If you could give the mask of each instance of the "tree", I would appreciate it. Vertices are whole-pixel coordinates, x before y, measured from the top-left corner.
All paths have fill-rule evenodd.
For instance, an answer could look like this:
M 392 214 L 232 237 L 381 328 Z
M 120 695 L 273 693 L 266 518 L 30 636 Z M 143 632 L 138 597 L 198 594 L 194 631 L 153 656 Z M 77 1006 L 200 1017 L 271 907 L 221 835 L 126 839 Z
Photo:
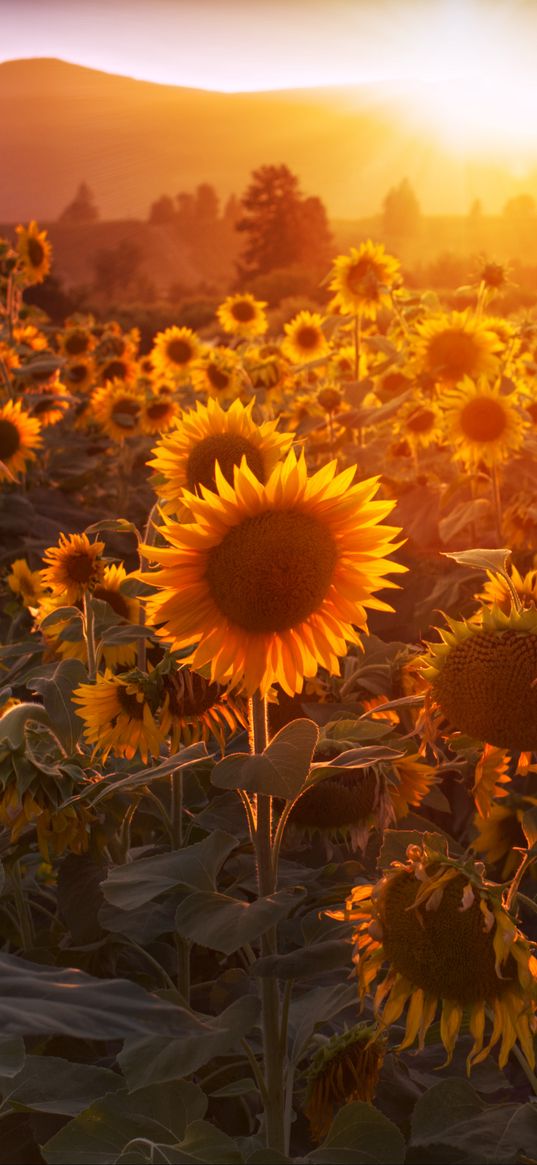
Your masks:
M 530 194 L 520 194 L 509 199 L 505 204 L 503 210 L 503 215 L 506 220 L 513 222 L 527 222 L 535 219 L 536 209 L 535 199 Z
M 285 268 L 304 261 L 311 267 L 322 265 L 325 261 L 329 231 L 324 206 L 319 198 L 304 198 L 299 186 L 299 180 L 286 165 L 265 165 L 252 172 L 252 180 L 241 200 L 242 216 L 236 223 L 236 229 L 248 236 L 238 269 L 239 277 L 243 279 L 267 273 L 272 270 Z
M 158 225 L 167 224 L 176 220 L 177 214 L 173 199 L 167 195 L 163 195 L 151 204 L 149 213 L 148 222 L 153 225 Z
M 59 217 L 59 222 L 67 222 L 75 224 L 79 224 L 94 222 L 98 220 L 99 214 L 92 191 L 86 182 L 81 182 L 73 200 L 64 210 Z
M 383 204 L 383 232 L 388 235 L 411 236 L 415 235 L 419 228 L 421 220 L 421 211 L 417 197 L 409 181 L 405 177 L 398 186 L 390 189 L 384 199 Z
M 194 214 L 197 221 L 200 226 L 214 223 L 218 220 L 219 214 L 219 201 L 214 187 L 208 183 L 201 183 L 196 187 Z

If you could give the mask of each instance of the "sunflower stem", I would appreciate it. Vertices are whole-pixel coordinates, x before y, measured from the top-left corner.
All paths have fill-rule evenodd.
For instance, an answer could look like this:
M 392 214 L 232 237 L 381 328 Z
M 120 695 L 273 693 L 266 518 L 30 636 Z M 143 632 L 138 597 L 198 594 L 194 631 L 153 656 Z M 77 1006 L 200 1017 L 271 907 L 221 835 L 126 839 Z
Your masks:
M 492 468 L 491 476 L 493 492 L 493 497 L 498 540 L 498 544 L 501 545 L 502 539 L 502 506 L 498 470 L 496 464 Z
M 527 852 L 521 862 L 510 885 L 505 904 L 507 911 L 511 909 L 517 896 L 520 886 L 525 875 L 529 869 L 537 860 L 537 854 L 531 854 L 531 852 Z
M 20 862 L 16 861 L 10 870 L 10 878 L 19 929 L 22 952 L 27 953 L 35 944 L 35 936 L 32 918 L 28 901 L 24 892 Z
M 264 1098 L 265 1132 L 267 1147 L 281 1153 L 285 1152 L 284 1113 L 284 1058 L 281 1053 L 281 1002 L 277 979 L 272 977 L 261 977 L 261 986 L 264 1073 L 266 1094 Z M 273 893 L 275 888 L 275 876 L 272 857 L 272 797 L 258 793 L 256 800 L 256 829 L 255 842 L 259 896 L 264 897 Z M 264 752 L 268 742 L 267 701 L 256 692 L 250 702 L 250 741 L 252 753 L 257 754 Z M 272 928 L 261 937 L 261 956 L 266 957 L 277 953 L 276 928 Z
M 354 315 L 354 372 L 355 380 L 359 381 L 360 345 L 361 347 L 361 315 L 357 310 Z M 363 445 L 363 427 L 361 423 L 358 427 L 358 443 L 361 448 Z
M 94 613 L 90 596 L 84 591 L 83 604 L 83 631 L 87 649 L 88 671 L 89 680 L 95 679 L 97 670 L 96 659 L 95 630 Z

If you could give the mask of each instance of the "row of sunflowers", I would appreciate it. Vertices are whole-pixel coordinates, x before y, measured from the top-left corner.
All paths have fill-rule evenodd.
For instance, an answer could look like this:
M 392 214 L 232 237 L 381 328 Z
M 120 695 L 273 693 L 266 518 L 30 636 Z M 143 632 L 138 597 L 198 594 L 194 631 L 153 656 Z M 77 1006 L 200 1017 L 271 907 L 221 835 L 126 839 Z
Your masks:
M 245 290 L 225 297 L 206 336 L 176 325 L 158 333 L 145 353 L 137 331 L 81 313 L 58 328 L 24 300 L 25 289 L 46 279 L 52 258 L 46 233 L 33 222 L 0 244 L 0 466 L 1 498 L 0 803 L 4 976 L 20 969 L 21 1004 L 7 1031 L 25 1039 L 15 1077 L 29 1135 L 44 1161 L 141 1160 L 322 1161 L 336 1151 L 375 1160 L 489 1160 L 501 1140 L 504 1161 L 522 1161 L 534 1142 L 536 991 L 534 863 L 537 857 L 537 672 L 535 445 L 536 321 L 492 315 L 492 304 L 509 277 L 496 263 L 482 262 L 463 311 L 444 310 L 438 297 L 406 290 L 398 261 L 369 240 L 333 262 L 323 311 L 300 310 L 278 335 L 270 309 Z M 91 1068 L 93 1085 L 77 1108 L 62 1068 L 63 1107 L 36 1109 L 25 1084 L 30 1071 L 54 1076 L 53 1060 Z M 62 987 L 66 965 L 101 1013 L 111 992 L 104 1036 L 80 1035 Z M 54 1006 L 36 1021 L 24 978 L 39 964 L 49 973 Z M 465 1109 L 460 1128 L 440 1119 L 455 1103 Z M 56 1112 L 57 1126 L 37 1129 L 35 1112 Z M 168 1109 L 181 1097 L 180 1130 Z

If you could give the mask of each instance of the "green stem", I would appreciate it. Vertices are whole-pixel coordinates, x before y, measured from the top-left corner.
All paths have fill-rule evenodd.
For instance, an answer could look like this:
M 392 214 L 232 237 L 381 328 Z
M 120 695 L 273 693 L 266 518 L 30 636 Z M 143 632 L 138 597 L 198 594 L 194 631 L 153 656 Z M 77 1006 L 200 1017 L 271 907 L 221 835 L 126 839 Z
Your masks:
M 157 528 L 154 521 L 155 517 L 158 512 L 158 502 L 156 502 L 151 509 L 147 521 L 142 540 L 138 537 L 138 544 L 139 566 L 141 572 L 147 569 L 148 564 L 141 550 L 141 544 L 152 546 L 154 545 L 157 533 Z M 147 655 L 147 643 L 146 639 L 139 639 L 137 645 L 137 665 L 140 671 L 146 671 Z M 141 603 L 138 617 L 140 625 L 145 625 L 145 605 Z
M 491 477 L 492 481 L 494 506 L 498 540 L 500 546 L 502 542 L 502 506 L 498 470 L 496 464 L 492 468 Z
M 35 946 L 35 934 L 29 904 L 23 888 L 21 869 L 19 860 L 11 867 L 10 878 L 19 929 L 22 951 L 27 952 Z
M 284 1111 L 284 1063 L 281 1053 L 280 1039 L 281 1033 L 281 1004 L 278 983 L 274 977 L 262 977 L 260 988 L 261 993 L 264 1066 L 266 1097 L 264 1101 L 266 1146 L 280 1153 L 285 1152 Z M 259 897 L 273 894 L 275 887 L 275 881 L 272 857 L 272 797 L 258 793 L 256 800 L 256 854 Z M 268 736 L 266 701 L 257 692 L 250 702 L 250 740 L 252 753 L 262 753 L 267 746 Z M 277 952 L 276 929 L 271 928 L 261 939 L 261 954 L 264 958 Z
M 181 849 L 184 843 L 183 838 L 183 774 L 181 768 L 172 774 L 170 787 L 171 789 L 171 816 L 173 840 L 174 849 Z
M 96 658 L 94 615 L 91 598 L 85 591 L 83 601 L 83 631 L 86 644 L 88 665 L 88 673 L 90 681 L 95 679 L 97 670 Z
M 361 336 L 361 318 L 360 313 L 356 310 L 354 317 L 354 370 L 355 380 L 359 381 L 359 366 L 360 358 Z M 358 445 L 363 448 L 363 427 L 361 423 L 358 427 Z

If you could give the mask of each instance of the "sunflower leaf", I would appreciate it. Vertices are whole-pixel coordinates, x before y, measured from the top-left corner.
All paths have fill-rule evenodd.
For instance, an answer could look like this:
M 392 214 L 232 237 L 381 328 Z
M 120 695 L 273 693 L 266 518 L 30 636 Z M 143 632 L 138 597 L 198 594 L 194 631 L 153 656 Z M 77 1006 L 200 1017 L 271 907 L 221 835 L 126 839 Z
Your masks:
M 266 897 L 262 897 L 251 903 L 212 891 L 196 891 L 188 896 L 179 906 L 176 915 L 176 929 L 180 935 L 207 948 L 230 955 L 246 944 L 253 942 L 269 929 L 288 916 L 306 894 L 304 888 L 295 886 Z
M 507 565 L 511 555 L 511 550 L 507 548 L 496 549 L 477 548 L 453 552 L 441 552 L 443 556 L 449 558 L 462 565 L 500 574 L 509 579 L 507 571 Z
M 341 1151 L 351 1151 L 348 1160 L 358 1164 L 379 1165 L 399 1165 L 405 1160 L 406 1148 L 404 1137 L 396 1125 L 372 1105 L 364 1102 L 354 1102 L 346 1105 L 338 1112 L 323 1143 L 304 1159 L 309 1162 L 330 1163 L 344 1159 L 340 1155 Z
M 2 718 L 0 724 L 0 743 L 7 743 L 8 747 L 14 751 L 18 750 L 24 745 L 25 737 L 25 731 L 27 723 L 32 721 L 42 723 L 51 728 L 50 718 L 44 707 L 40 704 L 28 702 L 17 705 L 8 711 Z

